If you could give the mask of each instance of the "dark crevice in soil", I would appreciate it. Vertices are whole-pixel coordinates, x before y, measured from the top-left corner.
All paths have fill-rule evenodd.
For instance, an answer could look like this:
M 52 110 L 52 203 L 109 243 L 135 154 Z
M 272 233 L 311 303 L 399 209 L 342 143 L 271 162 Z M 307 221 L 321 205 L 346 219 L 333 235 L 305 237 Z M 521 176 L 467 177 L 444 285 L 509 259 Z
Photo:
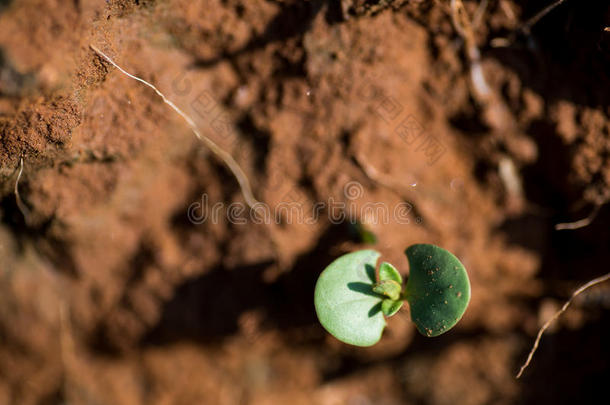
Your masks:
M 564 99 L 580 105 L 595 107 L 604 107 L 610 104 L 610 78 L 608 74 L 610 65 L 610 56 L 600 44 L 606 43 L 609 33 L 603 30 L 608 24 L 607 18 L 610 12 L 610 6 L 605 2 L 584 2 L 570 1 L 553 10 L 543 18 L 533 27 L 531 35 L 524 37 L 508 48 L 491 48 L 484 50 L 484 54 L 494 57 L 504 65 L 517 72 L 524 85 L 532 89 L 549 101 Z M 533 15 L 540 10 L 540 2 L 527 2 L 524 16 Z M 502 32 L 491 33 L 489 38 L 502 37 Z
M 484 121 L 480 110 L 476 109 L 469 111 L 462 111 L 448 119 L 451 125 L 469 137 L 474 138 L 480 138 L 490 133 L 491 128 Z
M 0 0 L 0 13 L 4 11 L 4 9 L 11 5 L 11 2 L 12 4 L 13 0 Z
M 78 274 L 76 265 L 68 250 L 69 246 L 69 242 L 63 241 L 51 235 L 50 230 L 54 220 L 53 216 L 40 223 L 32 224 L 27 224 L 24 215 L 17 204 L 14 193 L 8 193 L 0 202 L 0 207 L 2 215 L 2 221 L 5 226 L 10 229 L 15 238 L 19 252 L 23 252 L 26 245 L 31 244 L 60 271 L 72 277 L 77 277 Z M 20 189 L 21 194 L 24 194 L 23 184 L 21 184 Z
M 310 29 L 313 21 L 317 15 L 323 8 L 324 1 L 320 0 L 313 0 L 309 2 L 297 2 L 283 8 L 273 20 L 269 23 L 264 31 L 260 36 L 252 38 L 249 42 L 240 49 L 233 52 L 225 52 L 215 57 L 206 59 L 200 59 L 194 62 L 195 67 L 206 68 L 215 65 L 221 61 L 232 60 L 244 54 L 251 53 L 257 50 L 265 48 L 269 44 L 277 42 L 285 42 L 291 38 L 300 37 Z
M 24 239 L 28 236 L 32 236 L 31 229 L 27 226 L 23 214 L 19 209 L 15 198 L 16 198 L 14 193 L 9 193 L 0 200 L 0 206 L 3 224 L 8 227 L 17 238 L 18 245 L 20 249 L 23 249 L 24 243 Z
M 7 97 L 21 97 L 25 95 L 27 91 L 33 89 L 35 81 L 35 76 L 32 74 L 19 72 L 7 58 L 3 50 L 0 47 L 0 96 Z M 2 3 L 0 0 L 0 12 L 2 12 Z
M 570 150 L 556 133 L 555 124 L 544 120 L 532 122 L 527 131 L 532 134 L 540 152 L 537 161 L 533 164 L 525 167 L 522 172 L 523 176 L 529 180 L 524 185 L 526 195 L 528 199 L 538 205 L 561 211 L 567 209 L 572 202 L 581 198 L 583 190 L 570 185 L 569 177 L 570 173 Z
M 610 221 L 610 213 L 607 207 L 602 207 L 593 222 L 586 227 L 575 230 L 564 230 L 558 231 L 554 229 L 555 224 L 562 222 L 567 219 L 565 214 L 558 214 L 543 218 L 538 215 L 529 214 L 516 218 L 508 219 L 498 229 L 508 237 L 508 242 L 536 252 L 540 255 L 541 263 L 538 277 L 544 279 L 547 286 L 552 286 L 555 280 L 565 281 L 570 280 L 574 281 L 573 290 L 579 284 L 604 274 L 607 270 L 607 254 L 610 243 L 610 231 L 607 225 Z M 588 215 L 590 211 L 583 211 L 583 216 L 575 219 L 579 219 Z
M 200 277 L 187 281 L 176 289 L 175 298 L 164 306 L 163 314 L 159 323 L 144 340 L 150 344 L 161 344 L 177 340 L 194 340 L 209 343 L 238 332 L 238 318 L 244 311 L 260 306 L 265 296 L 266 287 L 263 283 L 261 277 L 262 273 L 271 263 L 265 262 L 230 270 L 218 267 Z
M 326 10 L 325 19 L 327 24 L 331 25 L 339 23 L 344 21 L 342 6 L 342 0 L 328 0 L 328 4 Z
M 265 172 L 266 161 L 270 150 L 271 134 L 269 131 L 257 127 L 251 115 L 250 114 L 246 114 L 238 120 L 236 124 L 240 131 L 246 136 L 252 139 L 252 150 L 255 155 L 254 164 L 259 176 Z
M 522 385 L 524 392 L 520 403 L 527 404 L 546 404 L 599 403 L 601 398 L 606 397 L 608 376 L 610 372 L 608 360 L 610 356 L 610 349 L 607 343 L 610 339 L 610 315 L 608 311 L 599 311 L 599 315 L 596 320 L 591 320 L 577 331 L 564 329 L 558 332 L 545 334 L 538 350 L 530 366 L 522 378 Z M 563 387 L 560 389 L 551 389 L 542 381 L 551 381 L 554 387 Z M 522 359 L 527 355 L 524 350 Z

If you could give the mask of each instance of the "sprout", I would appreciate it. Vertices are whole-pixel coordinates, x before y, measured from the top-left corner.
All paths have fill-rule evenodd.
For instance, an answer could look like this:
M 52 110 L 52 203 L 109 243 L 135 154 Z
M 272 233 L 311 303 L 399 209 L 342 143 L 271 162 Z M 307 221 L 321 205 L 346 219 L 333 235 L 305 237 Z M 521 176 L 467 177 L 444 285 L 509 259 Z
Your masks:
M 315 287 L 314 304 L 319 321 L 326 330 L 342 342 L 358 346 L 371 346 L 379 341 L 386 324 L 385 318 L 394 315 L 402 306 L 405 300 L 409 303 L 411 318 L 420 333 L 428 337 L 437 336 L 451 329 L 462 318 L 470 299 L 470 284 L 465 268 L 455 256 L 446 250 L 430 244 L 415 244 L 406 249 L 410 270 L 409 278 L 404 289 L 401 274 L 390 264 L 384 261 L 379 268 L 379 276 L 376 278 L 376 265 L 380 254 L 373 250 L 363 250 L 343 255 L 330 264 L 321 274 Z

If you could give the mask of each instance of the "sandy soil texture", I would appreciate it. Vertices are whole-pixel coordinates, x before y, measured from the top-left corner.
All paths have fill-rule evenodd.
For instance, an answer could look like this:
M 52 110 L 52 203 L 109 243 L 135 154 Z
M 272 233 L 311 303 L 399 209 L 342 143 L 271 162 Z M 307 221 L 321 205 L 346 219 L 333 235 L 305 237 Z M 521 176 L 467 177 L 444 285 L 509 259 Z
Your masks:
M 38 405 L 293 404 L 535 404 L 590 403 L 604 394 L 610 371 L 610 284 L 599 285 L 580 297 L 545 336 L 531 366 L 519 381 L 514 378 L 539 328 L 580 284 L 609 271 L 610 233 L 610 103 L 610 4 L 567 0 L 526 31 L 518 28 L 552 1 L 475 0 L 0 0 L 0 404 Z M 377 249 L 405 275 L 409 273 L 403 250 L 412 243 L 434 243 L 455 253 L 469 270 L 473 299 L 463 319 L 452 331 L 431 340 L 418 334 L 405 307 L 391 320 L 380 344 L 366 350 L 338 343 L 318 324 L 313 306 L 313 288 L 320 271 L 340 254 L 365 247 Z M 153 84 L 192 117 L 203 134 L 231 154 L 247 175 L 255 195 L 271 218 L 252 217 L 233 173 L 152 90 L 125 76 L 90 48 L 92 44 L 130 72 Z M 597 212 L 588 227 L 556 231 L 555 224 L 582 219 Z M 362 228 L 375 235 L 376 244 L 364 243 Z

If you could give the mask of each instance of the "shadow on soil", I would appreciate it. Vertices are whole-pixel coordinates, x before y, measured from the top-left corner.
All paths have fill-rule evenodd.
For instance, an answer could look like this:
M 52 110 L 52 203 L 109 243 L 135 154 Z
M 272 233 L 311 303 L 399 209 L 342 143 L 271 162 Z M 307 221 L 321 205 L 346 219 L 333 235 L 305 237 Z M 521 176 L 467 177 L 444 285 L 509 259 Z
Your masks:
M 570 1 L 562 4 L 542 18 L 533 28 L 530 36 L 522 36 L 510 47 L 485 49 L 484 53 L 497 59 L 504 65 L 513 68 L 525 85 L 538 93 L 546 100 L 566 99 L 580 105 L 595 107 L 604 107 L 610 104 L 610 94 L 607 90 L 610 85 L 610 78 L 608 74 L 610 63 L 610 32 L 605 31 L 610 8 L 607 2 L 586 2 Z M 525 21 L 541 10 L 541 2 L 529 1 L 524 5 L 523 16 Z M 506 36 L 506 32 L 491 33 L 490 38 Z M 566 78 L 572 85 L 566 85 Z
M 323 337 L 322 329 L 318 324 L 313 305 L 313 292 L 318 275 L 335 257 L 329 252 L 339 243 L 349 239 L 348 225 L 337 225 L 329 228 L 312 251 L 300 257 L 291 270 L 285 273 L 272 283 L 266 283 L 263 279 L 263 272 L 274 263 L 268 262 L 233 269 L 217 268 L 200 277 L 188 281 L 178 288 L 174 299 L 167 303 L 164 307 L 161 320 L 144 339 L 145 344 L 155 345 L 182 340 L 193 340 L 205 343 L 217 341 L 238 332 L 238 320 L 244 312 L 259 309 L 264 313 L 264 327 L 277 328 L 288 334 L 290 330 L 306 326 L 316 326 Z

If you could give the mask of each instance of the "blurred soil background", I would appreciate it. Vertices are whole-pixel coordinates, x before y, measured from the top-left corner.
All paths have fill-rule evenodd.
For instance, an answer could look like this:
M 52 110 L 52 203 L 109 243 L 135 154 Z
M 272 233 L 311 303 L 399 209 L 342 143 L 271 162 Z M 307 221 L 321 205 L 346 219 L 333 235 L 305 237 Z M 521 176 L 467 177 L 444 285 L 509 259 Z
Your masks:
M 522 380 L 514 379 L 538 329 L 579 285 L 608 271 L 610 237 L 610 139 L 610 3 L 567 0 L 527 31 L 514 31 L 552 1 L 504 0 L 452 2 L 464 8 L 458 15 L 449 0 L 0 0 L 0 405 L 320 404 L 324 405 L 592 403 L 605 396 L 610 371 L 610 284 L 597 286 L 582 296 L 549 332 Z M 372 246 L 407 275 L 404 247 L 419 242 L 441 245 L 456 254 L 468 268 L 472 286 L 472 302 L 462 321 L 451 331 L 433 340 L 417 334 L 406 309 L 390 320 L 381 343 L 370 349 L 353 348 L 336 341 L 319 326 L 313 308 L 313 286 L 320 271 L 341 253 Z M 286 220 L 267 225 L 227 216 L 229 204 L 245 203 L 233 175 L 151 90 L 121 74 L 89 48 L 92 43 L 130 72 L 152 82 L 192 116 L 205 134 L 231 153 L 248 175 L 257 198 L 271 208 L 296 203 L 309 217 L 316 204 L 334 201 L 357 207 L 379 202 L 388 207 L 407 207 L 401 220 L 380 221 L 353 209 L 342 223 L 331 221 L 327 204 L 316 221 Z M 556 231 L 555 224 L 583 219 L 597 209 L 597 216 L 584 229 Z M 222 202 L 219 220 L 198 218 Z M 360 228 L 376 235 L 376 245 L 365 244 Z M 21 210 L 14 189 L 23 158 L 20 186 Z

